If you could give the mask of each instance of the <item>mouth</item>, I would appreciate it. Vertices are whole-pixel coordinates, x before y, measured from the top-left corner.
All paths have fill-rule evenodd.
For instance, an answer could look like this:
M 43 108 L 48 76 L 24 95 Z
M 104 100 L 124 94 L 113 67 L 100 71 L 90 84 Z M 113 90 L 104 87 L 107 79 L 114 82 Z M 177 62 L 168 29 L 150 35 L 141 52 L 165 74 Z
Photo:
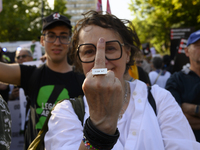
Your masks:
M 59 54 L 63 51 L 60 49 L 54 49 L 52 50 L 54 54 Z

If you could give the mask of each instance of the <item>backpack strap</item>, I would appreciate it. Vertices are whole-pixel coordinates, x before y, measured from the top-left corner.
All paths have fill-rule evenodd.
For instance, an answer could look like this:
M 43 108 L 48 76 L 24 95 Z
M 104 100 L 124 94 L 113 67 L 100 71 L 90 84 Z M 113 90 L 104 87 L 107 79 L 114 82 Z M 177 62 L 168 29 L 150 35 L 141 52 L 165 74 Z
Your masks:
M 154 111 L 156 116 L 157 116 L 156 105 L 154 97 L 152 95 L 151 90 L 151 86 L 147 86 L 148 88 L 148 100 Z
M 156 84 L 157 81 L 162 72 L 162 71 L 161 69 L 158 75 L 153 84 L 153 85 Z
M 44 139 L 45 135 L 48 130 L 48 122 L 51 116 L 51 111 L 54 110 L 54 109 L 58 103 L 60 103 L 64 100 L 60 100 L 52 109 L 49 113 L 42 128 L 39 132 L 36 138 L 32 142 L 29 146 L 27 150 L 39 150 L 44 149 Z M 85 113 L 85 109 L 83 100 L 83 96 L 79 96 L 78 98 L 73 99 L 69 99 L 71 103 L 73 108 L 79 119 L 82 123 L 83 126 L 83 122 Z
M 70 99 L 71 105 L 72 103 L 73 108 L 79 119 L 82 123 L 82 127 L 83 126 L 83 122 L 85 113 L 85 108 L 83 100 L 83 96 L 80 96 L 74 100 Z

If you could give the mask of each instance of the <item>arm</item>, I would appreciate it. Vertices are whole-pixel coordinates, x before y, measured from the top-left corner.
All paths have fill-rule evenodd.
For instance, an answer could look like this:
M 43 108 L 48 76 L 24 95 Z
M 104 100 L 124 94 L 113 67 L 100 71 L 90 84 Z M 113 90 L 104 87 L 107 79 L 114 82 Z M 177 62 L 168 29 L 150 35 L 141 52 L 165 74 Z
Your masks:
M 8 84 L 1 82 L 0 83 L 0 90 L 6 90 L 8 86 Z
M 0 81 L 2 81 L 2 82 L 11 84 L 20 85 L 20 76 L 21 76 L 19 64 L 8 64 L 0 62 Z
M 196 130 L 200 130 L 200 112 L 198 109 L 196 113 L 196 111 L 197 105 L 188 103 L 183 103 L 181 106 L 182 109 L 184 114 L 189 122 L 192 128 L 192 129 Z

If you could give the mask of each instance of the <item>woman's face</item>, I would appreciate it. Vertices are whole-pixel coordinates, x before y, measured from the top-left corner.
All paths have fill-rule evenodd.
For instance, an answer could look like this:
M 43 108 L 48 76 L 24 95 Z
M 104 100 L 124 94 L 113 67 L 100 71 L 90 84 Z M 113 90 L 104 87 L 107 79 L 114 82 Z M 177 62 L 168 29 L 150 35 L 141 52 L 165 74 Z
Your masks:
M 91 43 L 97 46 L 97 42 L 101 37 L 105 39 L 105 41 L 111 41 L 116 40 L 123 44 L 123 42 L 119 35 L 117 33 L 110 29 L 106 29 L 95 25 L 90 25 L 81 29 L 79 36 L 79 45 L 82 44 Z M 127 50 L 125 46 L 122 46 L 122 56 L 120 59 L 116 60 L 105 60 L 105 65 L 108 70 L 112 70 L 115 74 L 116 77 L 121 81 L 123 80 L 123 76 L 126 68 L 126 63 L 130 62 L 129 61 L 130 55 L 130 50 Z M 83 71 L 85 75 L 94 67 L 94 62 L 90 62 L 92 63 L 82 63 L 82 65 Z

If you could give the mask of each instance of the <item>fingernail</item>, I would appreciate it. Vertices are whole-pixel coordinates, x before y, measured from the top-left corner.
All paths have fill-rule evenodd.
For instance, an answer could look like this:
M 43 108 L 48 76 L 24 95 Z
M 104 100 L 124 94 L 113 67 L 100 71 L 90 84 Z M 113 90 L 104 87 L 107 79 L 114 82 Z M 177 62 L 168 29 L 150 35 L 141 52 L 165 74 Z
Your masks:
M 102 39 L 101 37 L 99 40 L 100 43 L 103 43 L 104 41 L 103 37 Z

